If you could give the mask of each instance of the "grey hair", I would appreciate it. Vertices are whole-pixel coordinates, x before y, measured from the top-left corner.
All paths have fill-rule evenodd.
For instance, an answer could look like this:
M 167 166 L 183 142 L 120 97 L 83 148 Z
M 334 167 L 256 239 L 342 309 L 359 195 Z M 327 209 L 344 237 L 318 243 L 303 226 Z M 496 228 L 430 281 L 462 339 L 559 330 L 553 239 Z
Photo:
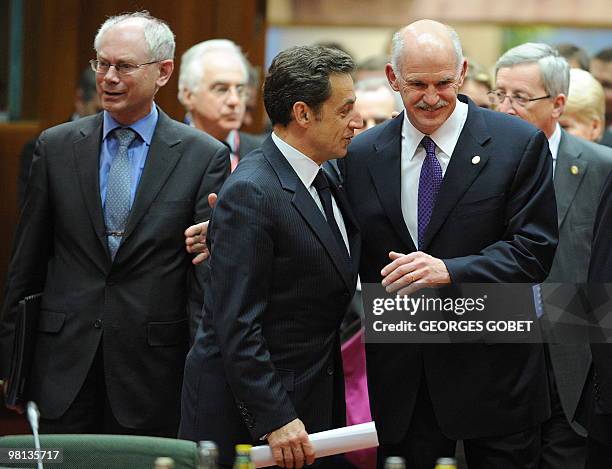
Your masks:
M 184 93 L 187 91 L 195 91 L 200 84 L 204 75 L 206 66 L 205 56 L 211 53 L 222 53 L 235 56 L 239 59 L 243 69 L 245 82 L 249 79 L 249 68 L 248 63 L 239 46 L 230 40 L 226 39 L 213 39 L 198 43 L 190 48 L 182 55 L 178 83 L 178 99 L 184 105 Z
M 394 102 L 394 110 L 399 111 L 403 110 L 403 104 L 401 100 L 401 96 L 391 88 L 387 79 L 380 77 L 374 77 L 361 80 L 356 82 L 354 86 L 355 92 L 373 92 L 378 90 L 382 88 L 388 91 Z
M 546 93 L 554 97 L 560 94 L 568 95 L 570 76 L 570 68 L 566 59 L 560 55 L 556 49 L 544 43 L 524 43 L 509 50 L 500 57 L 495 66 L 495 76 L 501 68 L 508 68 L 519 65 L 537 63 Z
M 395 32 L 392 38 L 392 44 L 391 61 L 392 67 L 396 75 L 400 74 L 401 59 L 404 53 L 405 41 L 405 36 L 406 30 L 412 25 L 409 25 Z M 464 58 L 460 39 L 455 29 L 445 24 L 443 26 L 445 27 L 453 45 L 456 59 L 457 69 L 457 73 L 460 73 L 463 63 Z
M 101 25 L 94 39 L 94 48 L 98 53 L 103 35 L 109 30 L 122 22 L 134 19 L 138 19 L 144 21 L 144 34 L 145 40 L 148 50 L 149 60 L 154 61 L 170 60 L 174 58 L 175 48 L 175 37 L 168 25 L 164 21 L 154 17 L 147 11 L 142 11 L 127 13 L 110 17 Z

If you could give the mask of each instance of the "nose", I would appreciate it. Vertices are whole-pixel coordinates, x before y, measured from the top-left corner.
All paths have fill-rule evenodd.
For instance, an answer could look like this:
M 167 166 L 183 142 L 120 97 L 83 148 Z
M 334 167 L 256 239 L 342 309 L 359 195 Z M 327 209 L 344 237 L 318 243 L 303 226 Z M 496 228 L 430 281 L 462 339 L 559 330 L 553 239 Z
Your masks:
M 237 86 L 232 86 L 228 88 L 228 89 L 225 96 L 225 102 L 229 105 L 235 106 L 240 104 L 242 101 L 242 95 Z
M 433 106 L 437 104 L 439 100 L 439 95 L 434 85 L 427 87 L 427 88 L 424 93 L 423 101 L 429 106 Z
M 120 78 L 115 66 L 111 65 L 106 72 L 103 77 L 105 81 L 109 82 L 113 82 L 115 83 L 120 81 Z
M 354 130 L 357 129 L 361 129 L 365 127 L 363 117 L 362 119 L 361 114 L 357 113 L 351 121 L 349 127 Z M 368 125 L 366 128 L 370 128 Z
M 507 95 L 506 95 L 503 100 L 498 104 L 497 109 L 499 111 L 508 114 L 516 114 L 516 112 L 513 107 L 509 96 Z

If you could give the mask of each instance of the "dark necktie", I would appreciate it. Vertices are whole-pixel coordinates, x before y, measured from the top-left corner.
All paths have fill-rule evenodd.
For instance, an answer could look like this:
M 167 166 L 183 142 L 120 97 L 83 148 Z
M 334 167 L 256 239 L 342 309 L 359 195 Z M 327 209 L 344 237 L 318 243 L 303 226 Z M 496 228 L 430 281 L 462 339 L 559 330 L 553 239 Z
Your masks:
M 439 190 L 442 183 L 443 176 L 441 166 L 435 155 L 435 151 L 436 145 L 430 137 L 424 136 L 421 142 L 427 153 L 422 165 L 419 182 L 418 199 L 418 248 L 421 249 L 423 242 L 426 229 L 429 223 Z
M 135 132 L 128 128 L 117 128 L 113 132 L 116 139 L 118 140 L 119 146 L 110 168 L 108 178 L 104 211 L 108 248 L 113 260 L 122 240 L 130 210 L 131 186 L 131 176 L 130 163 L 128 153 L 128 147 L 137 136 Z
M 328 180 L 322 169 L 320 169 L 312 184 L 316 189 L 322 204 L 325 216 L 333 234 L 341 248 L 342 252 L 348 256 L 348 251 L 345 243 L 335 219 L 333 212 L 332 199 Z

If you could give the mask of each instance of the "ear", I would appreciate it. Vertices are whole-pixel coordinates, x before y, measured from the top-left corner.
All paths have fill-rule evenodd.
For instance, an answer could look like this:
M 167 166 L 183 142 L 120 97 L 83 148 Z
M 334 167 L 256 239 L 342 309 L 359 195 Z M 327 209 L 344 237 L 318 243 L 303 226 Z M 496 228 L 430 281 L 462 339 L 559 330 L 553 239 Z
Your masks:
M 174 64 L 173 60 L 165 60 L 160 63 L 159 72 L 159 76 L 156 81 L 157 86 L 160 87 L 164 86 L 168 81 L 173 72 Z
M 567 99 L 565 95 L 563 94 L 558 94 L 553 100 L 553 104 L 552 117 L 555 119 L 559 119 L 560 117 L 563 113 L 565 106 L 566 101 Z
M 186 89 L 186 88 L 181 91 L 182 101 L 182 102 L 185 107 L 187 111 L 192 112 L 195 106 L 194 101 L 195 103 L 195 93 L 190 89 Z
M 297 124 L 301 127 L 308 127 L 315 117 L 314 113 L 310 107 L 306 103 L 301 101 L 298 101 L 293 104 L 292 110 L 294 118 Z
M 467 73 L 468 65 L 467 59 L 464 58 L 462 64 L 460 76 L 458 82 L 458 89 L 462 86 L 465 79 L 466 73 Z
M 391 64 L 387 63 L 385 67 L 385 73 L 388 80 L 389 84 L 394 91 L 400 91 L 400 87 L 398 82 L 398 78 L 395 73 Z
M 603 122 L 601 119 L 597 118 L 592 120 L 591 129 L 591 133 L 590 131 L 591 137 L 591 141 L 599 142 L 603 134 L 604 128 Z

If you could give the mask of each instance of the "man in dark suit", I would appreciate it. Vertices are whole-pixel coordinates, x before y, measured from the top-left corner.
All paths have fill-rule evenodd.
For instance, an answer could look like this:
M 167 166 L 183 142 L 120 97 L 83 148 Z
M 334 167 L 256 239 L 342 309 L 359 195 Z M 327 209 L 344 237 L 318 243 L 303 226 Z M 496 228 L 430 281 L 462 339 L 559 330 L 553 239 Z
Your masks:
M 558 121 L 564 110 L 569 87 L 570 74 L 568 62 L 547 44 L 527 43 L 511 49 L 499 58 L 496 65 L 496 90 L 491 93 L 492 101 L 499 111 L 519 117 L 533 124 L 547 135 L 552 156 L 555 192 L 558 212 L 559 242 L 547 282 L 554 284 L 586 283 L 597 204 L 606 175 L 612 170 L 612 149 L 573 136 L 561 129 Z M 550 385 L 552 416 L 542 425 L 542 452 L 539 469 L 571 468 L 584 469 L 586 455 L 586 430 L 575 421 L 578 406 L 591 364 L 591 354 L 588 344 L 555 343 L 562 341 L 558 327 L 552 324 L 546 346 L 548 371 Z M 558 286 L 543 284 L 539 287 L 543 295 L 536 295 L 536 307 L 544 316 L 552 305 L 546 301 Z
M 101 27 L 94 42 L 97 58 L 92 63 L 104 112 L 47 130 L 40 137 L 35 151 L 28 191 L 18 229 L 7 280 L 6 301 L 0 329 L 0 376 L 7 377 L 14 321 L 20 298 L 43 291 L 34 362 L 29 383 L 29 397 L 38 403 L 42 416 L 41 431 L 56 433 L 130 433 L 175 436 L 178 427 L 183 366 L 188 347 L 188 326 L 186 306 L 190 260 L 183 250 L 183 231 L 191 222 L 208 218 L 207 194 L 220 188 L 229 170 L 227 149 L 212 138 L 171 119 L 153 104 L 155 93 L 168 82 L 173 70 L 174 35 L 165 23 L 143 12 L 109 18 Z
M 341 51 L 312 46 L 292 48 L 280 53 L 272 62 L 264 86 L 264 102 L 275 131 L 257 151 L 240 163 L 221 191 L 210 226 L 209 242 L 211 247 L 210 274 L 203 317 L 185 367 L 180 437 L 195 440 L 213 440 L 219 444 L 220 463 L 230 466 L 236 442 L 258 442 L 267 438 L 278 465 L 291 468 L 313 463 L 314 455 L 307 434 L 345 425 L 344 392 L 339 330 L 344 313 L 355 291 L 360 243 L 358 229 L 343 194 L 328 178 L 320 165 L 331 158 L 343 157 L 355 131 L 363 122 L 354 108 L 355 97 L 351 75 L 353 60 Z
M 390 291 L 422 285 L 473 282 L 541 282 L 548 275 L 557 242 L 557 227 L 551 163 L 545 135 L 528 123 L 475 106 L 468 98 L 456 95 L 467 69 L 457 34 L 448 26 L 424 19 L 406 27 L 394 35 L 392 61 L 385 69 L 391 86 L 402 95 L 406 112 L 356 137 L 344 162 L 346 191 L 363 235 L 360 274 L 362 283 L 381 283 Z M 469 468 L 536 468 L 539 450 L 539 426 L 550 414 L 543 347 L 539 344 L 480 344 L 398 345 L 366 343 L 368 379 L 373 416 L 377 426 L 380 441 L 379 464 L 389 455 L 404 455 L 409 467 L 423 469 L 433 468 L 437 457 L 454 454 L 456 440 L 463 440 Z
M 584 422 L 588 430 L 587 455 L 586 469 L 600 469 L 612 467 L 612 344 L 592 343 L 591 347 L 593 362 L 593 371 L 590 376 L 585 408 L 587 415 Z M 612 172 L 605 182 L 597 213 L 595 224 L 588 278 L 589 286 L 601 292 L 601 284 L 612 284 L 612 278 L 612 209 Z M 607 304 L 609 312 L 610 298 L 606 297 Z

